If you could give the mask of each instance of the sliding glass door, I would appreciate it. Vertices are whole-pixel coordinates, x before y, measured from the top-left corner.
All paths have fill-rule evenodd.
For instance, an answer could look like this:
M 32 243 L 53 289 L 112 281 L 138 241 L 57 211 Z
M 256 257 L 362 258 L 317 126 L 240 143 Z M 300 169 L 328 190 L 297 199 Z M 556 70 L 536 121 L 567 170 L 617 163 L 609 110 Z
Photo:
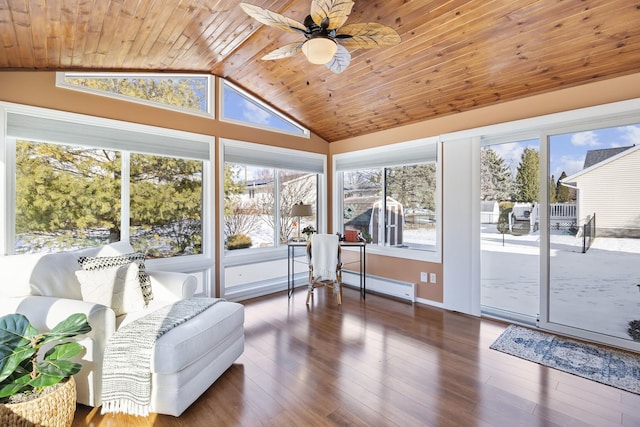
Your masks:
M 640 124 L 587 130 L 569 133 L 553 133 L 548 136 L 548 193 L 549 207 L 546 227 L 548 251 L 548 282 L 545 293 L 545 326 L 587 338 L 622 346 L 633 347 L 623 342 L 640 341 L 640 221 L 640 182 L 638 178 L 640 167 Z

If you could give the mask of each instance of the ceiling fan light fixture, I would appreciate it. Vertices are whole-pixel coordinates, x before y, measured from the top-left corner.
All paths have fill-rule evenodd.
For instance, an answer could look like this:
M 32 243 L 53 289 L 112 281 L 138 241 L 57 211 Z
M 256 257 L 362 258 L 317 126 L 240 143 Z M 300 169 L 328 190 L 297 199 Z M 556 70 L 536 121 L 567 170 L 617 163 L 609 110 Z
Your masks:
M 319 64 L 319 65 L 328 63 L 334 56 L 337 50 L 337 45 L 335 41 L 327 37 L 321 36 L 311 38 L 302 45 L 302 51 L 310 63 Z

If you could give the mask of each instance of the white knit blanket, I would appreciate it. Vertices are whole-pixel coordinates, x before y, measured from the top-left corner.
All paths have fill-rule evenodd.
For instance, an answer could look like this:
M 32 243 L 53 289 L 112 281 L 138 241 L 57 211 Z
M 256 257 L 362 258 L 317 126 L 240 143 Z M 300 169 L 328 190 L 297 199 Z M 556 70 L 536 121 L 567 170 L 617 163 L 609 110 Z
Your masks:
M 151 383 L 151 361 L 154 345 L 157 339 L 173 328 L 189 320 L 221 300 L 216 298 L 199 298 L 194 297 L 182 300 L 159 309 L 122 327 L 108 340 L 103 361 L 102 390 L 102 414 L 119 412 L 139 416 L 147 416 L 150 411 Z
M 314 278 L 322 280 L 336 280 L 336 272 L 338 248 L 339 243 L 337 235 L 325 234 L 317 234 L 312 236 L 311 249 L 311 261 L 313 265 L 313 272 Z

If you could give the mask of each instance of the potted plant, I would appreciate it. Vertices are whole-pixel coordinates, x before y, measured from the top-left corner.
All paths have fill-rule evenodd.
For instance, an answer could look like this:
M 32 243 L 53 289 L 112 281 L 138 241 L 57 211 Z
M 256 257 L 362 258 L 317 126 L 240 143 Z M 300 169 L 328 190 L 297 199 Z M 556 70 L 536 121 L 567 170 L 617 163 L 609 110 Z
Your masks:
M 307 226 L 302 230 L 302 233 L 306 235 L 306 239 L 309 240 L 310 240 L 312 234 L 316 232 L 315 228 L 311 225 Z
M 71 315 L 48 332 L 41 333 L 31 325 L 28 319 L 22 314 L 12 314 L 0 317 L 0 418 L 2 426 L 19 425 L 45 425 L 54 426 L 71 425 L 75 410 L 76 396 L 75 383 L 72 376 L 81 370 L 81 364 L 70 360 L 81 353 L 84 349 L 82 345 L 69 339 L 91 330 L 85 314 L 77 313 Z M 48 349 L 44 355 L 40 354 L 43 347 Z

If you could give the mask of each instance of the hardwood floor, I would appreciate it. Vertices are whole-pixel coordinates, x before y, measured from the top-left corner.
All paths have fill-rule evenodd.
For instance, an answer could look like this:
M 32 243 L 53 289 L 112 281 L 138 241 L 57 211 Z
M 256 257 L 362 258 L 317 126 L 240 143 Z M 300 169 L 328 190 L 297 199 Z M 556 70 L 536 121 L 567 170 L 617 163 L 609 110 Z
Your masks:
M 246 307 L 246 348 L 239 360 L 179 418 L 154 414 L 149 417 L 101 416 L 98 409 L 78 406 L 73 426 L 186 426 L 525 426 L 640 426 L 640 396 L 571 375 L 489 349 L 490 345 L 505 328 L 506 324 L 420 305 L 415 305 L 369 294 L 363 302 L 355 290 L 345 288 L 342 306 L 337 306 L 335 298 L 323 289 L 316 290 L 315 300 L 309 308 L 305 304 L 306 290 L 298 289 L 289 301 L 285 293 L 243 302 Z

